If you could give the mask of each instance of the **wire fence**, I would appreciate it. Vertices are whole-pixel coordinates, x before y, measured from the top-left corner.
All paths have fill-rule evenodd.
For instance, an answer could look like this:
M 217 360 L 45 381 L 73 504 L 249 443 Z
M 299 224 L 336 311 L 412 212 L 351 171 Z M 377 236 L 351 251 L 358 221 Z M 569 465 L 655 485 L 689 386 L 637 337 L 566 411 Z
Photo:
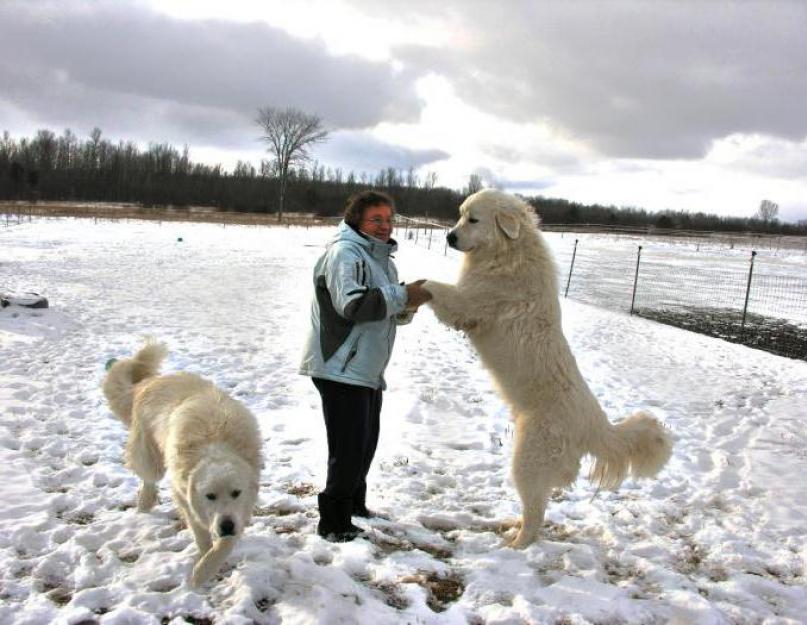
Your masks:
M 748 275 L 723 271 L 653 274 L 653 278 L 637 285 L 637 299 L 633 312 L 637 315 L 793 358 L 807 359 L 807 280 L 792 277 L 769 275 L 754 275 L 749 263 Z
M 635 315 L 789 357 L 807 360 L 807 278 L 795 275 L 781 275 L 782 265 L 759 265 L 756 250 L 744 256 L 697 255 L 677 254 L 669 249 L 618 249 L 604 259 L 602 253 L 581 251 L 577 240 L 574 264 L 569 261 L 566 296 L 605 307 L 627 310 Z
M 807 360 L 807 280 L 804 263 L 785 264 L 778 250 L 767 250 L 765 258 L 759 258 L 756 251 L 745 252 L 734 248 L 736 244 L 708 248 L 697 242 L 680 245 L 669 244 L 649 247 L 638 244 L 639 238 L 606 236 L 572 239 L 549 235 L 557 265 L 561 294 L 572 299 L 610 309 L 623 311 L 670 325 L 793 358 Z M 397 215 L 398 232 L 407 242 L 445 254 L 449 253 L 445 236 L 450 227 L 437 222 L 409 218 Z M 802 257 L 800 243 L 790 252 Z
M 416 245 L 442 252 L 443 256 L 448 254 L 448 246 L 446 237 L 449 227 L 443 224 L 425 219 L 418 219 L 406 217 L 397 213 L 395 219 L 398 236 L 403 236 L 403 239 Z M 400 234 L 403 229 L 403 235 Z

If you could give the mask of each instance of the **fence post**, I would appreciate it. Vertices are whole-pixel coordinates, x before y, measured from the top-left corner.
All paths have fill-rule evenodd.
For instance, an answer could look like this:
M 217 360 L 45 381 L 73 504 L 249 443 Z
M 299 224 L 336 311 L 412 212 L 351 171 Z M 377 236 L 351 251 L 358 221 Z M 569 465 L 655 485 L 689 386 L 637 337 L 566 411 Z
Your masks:
M 418 242 L 419 232 L 419 228 L 417 224 L 413 224 L 413 226 L 415 230 L 415 244 L 416 246 Z
M 578 245 L 578 239 L 575 240 L 571 262 L 565 290 L 564 299 L 568 296 L 569 287 L 574 265 L 576 253 L 577 243 Z
M 744 331 L 748 306 L 753 272 L 754 264 L 754 259 L 757 253 L 755 250 L 752 250 L 751 254 L 749 274 L 748 277 L 746 293 L 741 326 L 741 332 Z
M 429 231 L 429 240 L 428 244 L 427 249 L 430 249 L 432 241 L 433 229 L 434 228 L 430 228 Z
M 404 240 L 407 240 L 408 230 L 408 219 L 404 218 L 405 230 Z
M 638 278 L 642 246 L 638 246 L 637 260 L 634 281 L 632 298 L 630 311 L 630 315 L 632 315 L 634 310 L 634 306 L 637 287 Z
M 444 256 L 448 255 L 447 254 L 448 240 L 448 228 L 446 227 L 444 233 L 445 231 L 444 242 Z

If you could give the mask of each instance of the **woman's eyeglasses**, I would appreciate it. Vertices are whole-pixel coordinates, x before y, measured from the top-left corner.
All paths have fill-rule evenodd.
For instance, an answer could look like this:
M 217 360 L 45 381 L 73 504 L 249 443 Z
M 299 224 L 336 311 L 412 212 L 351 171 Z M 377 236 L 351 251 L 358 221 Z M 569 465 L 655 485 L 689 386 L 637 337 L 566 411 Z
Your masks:
M 364 221 L 375 226 L 388 225 L 393 225 L 393 220 L 389 219 L 383 219 L 379 217 L 375 217 Z

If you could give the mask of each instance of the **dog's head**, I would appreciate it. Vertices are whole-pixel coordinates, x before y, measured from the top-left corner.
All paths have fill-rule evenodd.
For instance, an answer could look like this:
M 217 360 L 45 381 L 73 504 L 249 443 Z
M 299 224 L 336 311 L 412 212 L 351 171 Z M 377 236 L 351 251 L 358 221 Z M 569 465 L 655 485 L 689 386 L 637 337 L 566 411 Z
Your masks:
M 224 537 L 240 535 L 249 522 L 257 496 L 258 484 L 254 471 L 247 462 L 235 455 L 228 453 L 226 457 L 216 456 L 204 459 L 193 470 L 189 478 L 187 497 L 193 514 L 209 531 L 214 540 Z
M 465 253 L 504 250 L 521 237 L 526 230 L 535 230 L 537 221 L 532 208 L 522 200 L 514 196 L 495 189 L 486 189 L 469 196 L 460 207 L 460 219 L 447 235 L 448 245 Z

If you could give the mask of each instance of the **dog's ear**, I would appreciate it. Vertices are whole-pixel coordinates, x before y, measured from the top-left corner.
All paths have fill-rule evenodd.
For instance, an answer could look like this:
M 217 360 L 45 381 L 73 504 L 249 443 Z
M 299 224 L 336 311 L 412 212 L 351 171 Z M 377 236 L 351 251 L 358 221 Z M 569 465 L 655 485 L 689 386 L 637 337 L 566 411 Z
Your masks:
M 520 224 L 517 218 L 513 214 L 497 212 L 494 217 L 496 224 L 508 238 L 514 240 L 518 238 L 520 229 Z

